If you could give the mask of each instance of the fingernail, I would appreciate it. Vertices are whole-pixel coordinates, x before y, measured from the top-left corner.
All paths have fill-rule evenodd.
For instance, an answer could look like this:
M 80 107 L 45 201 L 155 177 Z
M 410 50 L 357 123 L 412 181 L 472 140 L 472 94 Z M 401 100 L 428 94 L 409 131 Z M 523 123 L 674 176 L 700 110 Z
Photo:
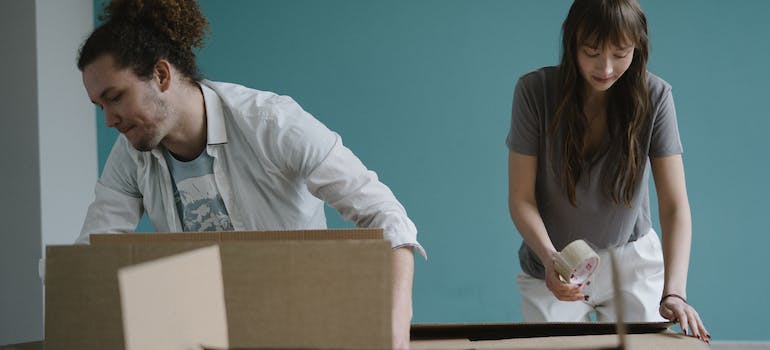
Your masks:
M 590 283 L 592 282 L 588 281 L 584 284 L 589 285 L 590 285 Z
M 585 301 L 588 301 L 589 300 L 589 296 L 587 295 L 585 296 L 584 297 Z

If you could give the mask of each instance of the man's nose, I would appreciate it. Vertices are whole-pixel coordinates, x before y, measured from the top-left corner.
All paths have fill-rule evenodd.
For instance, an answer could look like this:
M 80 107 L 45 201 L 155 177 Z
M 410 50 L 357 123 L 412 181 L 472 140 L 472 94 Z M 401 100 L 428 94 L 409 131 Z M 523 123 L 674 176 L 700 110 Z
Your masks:
M 114 128 L 120 123 L 121 119 L 117 114 L 116 112 L 111 109 L 107 108 L 104 108 L 105 122 L 107 127 Z

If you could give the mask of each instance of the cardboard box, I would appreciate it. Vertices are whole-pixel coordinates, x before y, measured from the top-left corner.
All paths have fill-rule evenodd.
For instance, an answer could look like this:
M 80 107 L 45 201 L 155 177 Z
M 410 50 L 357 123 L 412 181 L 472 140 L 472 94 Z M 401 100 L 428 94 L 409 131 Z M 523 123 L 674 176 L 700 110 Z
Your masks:
M 623 347 L 614 323 L 509 323 L 507 324 L 455 324 L 413 325 L 411 333 L 411 349 L 416 350 L 436 349 L 457 350 L 484 349 L 513 350 L 526 349 L 564 349 L 568 350 L 587 349 L 623 349 L 688 350 L 710 349 L 708 345 L 698 339 L 674 333 L 668 330 L 670 323 L 625 323 L 628 334 L 624 336 Z
M 141 350 L 196 349 L 202 346 L 214 346 L 228 348 L 229 344 L 220 251 L 217 245 L 210 246 L 123 268 L 118 271 L 124 337 L 126 350 Z
M 46 286 L 45 346 L 47 350 L 68 349 L 124 349 L 124 335 L 117 272 L 121 268 L 216 244 L 220 251 L 229 345 L 234 348 L 311 348 L 376 349 L 391 348 L 391 251 L 389 243 L 382 239 L 382 230 L 331 230 L 174 234 L 132 234 L 95 236 L 91 246 L 47 246 Z

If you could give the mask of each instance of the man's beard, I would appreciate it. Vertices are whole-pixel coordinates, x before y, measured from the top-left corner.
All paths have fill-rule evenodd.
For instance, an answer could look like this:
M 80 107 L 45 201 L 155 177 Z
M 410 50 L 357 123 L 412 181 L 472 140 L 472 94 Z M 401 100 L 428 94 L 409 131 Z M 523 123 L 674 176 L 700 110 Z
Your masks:
M 137 150 L 141 152 L 148 152 L 158 147 L 158 146 L 166 135 L 162 135 L 160 129 L 156 128 L 149 131 L 143 135 L 136 143 L 132 143 L 132 146 Z M 170 115 L 170 109 L 168 105 L 155 94 L 151 94 L 145 99 L 154 107 L 152 113 L 157 116 L 162 116 L 161 120 L 155 124 L 156 127 L 167 121 Z

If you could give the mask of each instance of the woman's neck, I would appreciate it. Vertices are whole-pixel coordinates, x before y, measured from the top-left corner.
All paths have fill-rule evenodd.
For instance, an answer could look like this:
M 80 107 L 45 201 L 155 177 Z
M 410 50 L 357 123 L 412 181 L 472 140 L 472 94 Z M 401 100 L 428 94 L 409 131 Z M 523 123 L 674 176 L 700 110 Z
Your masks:
M 585 110 L 595 111 L 599 111 L 603 112 L 606 108 L 609 94 L 609 90 L 601 91 L 596 91 L 589 87 L 584 90 L 585 91 L 583 99 L 583 106 Z

